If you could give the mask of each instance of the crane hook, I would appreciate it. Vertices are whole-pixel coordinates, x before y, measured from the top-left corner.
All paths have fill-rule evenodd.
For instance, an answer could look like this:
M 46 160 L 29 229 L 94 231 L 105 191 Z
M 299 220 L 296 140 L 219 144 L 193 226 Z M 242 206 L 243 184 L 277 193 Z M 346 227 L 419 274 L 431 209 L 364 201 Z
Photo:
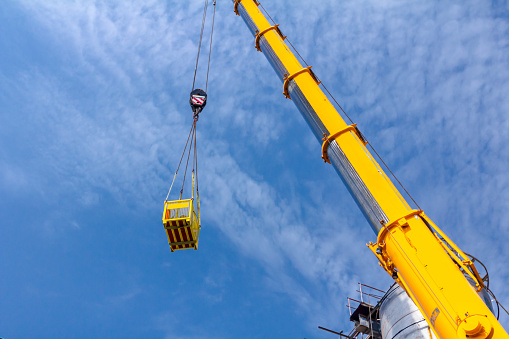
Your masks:
M 206 105 L 207 101 L 207 95 L 205 91 L 201 89 L 194 89 L 190 94 L 190 98 L 189 102 L 193 111 L 195 119 L 197 119 L 199 114 L 203 109 Z

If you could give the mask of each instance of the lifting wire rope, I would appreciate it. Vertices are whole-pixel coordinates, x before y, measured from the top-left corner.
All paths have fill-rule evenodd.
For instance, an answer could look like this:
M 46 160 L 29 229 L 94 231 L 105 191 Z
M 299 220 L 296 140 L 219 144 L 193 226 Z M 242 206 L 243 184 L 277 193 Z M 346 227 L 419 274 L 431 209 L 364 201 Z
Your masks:
M 195 88 L 196 80 L 205 25 L 209 0 L 205 0 L 199 41 L 193 80 L 193 84 L 189 101 L 193 114 L 193 122 L 182 154 L 167 195 L 165 201 L 163 216 L 163 222 L 167 235 L 171 251 L 182 249 L 191 248 L 197 249 L 199 233 L 201 228 L 199 191 L 198 182 L 197 127 L 199 115 L 206 105 L 207 101 L 207 94 L 210 66 L 215 16 L 216 0 L 212 0 L 214 9 L 212 21 L 206 79 L 205 90 Z M 172 201 L 168 201 L 174 184 L 187 152 L 187 155 L 182 184 L 178 200 Z M 192 165 L 192 192 L 191 199 L 183 199 L 183 195 L 189 164 L 191 157 L 191 150 L 193 150 Z
M 189 161 L 191 148 L 193 148 L 193 143 L 195 151 L 193 158 L 194 158 L 193 163 L 193 173 L 195 169 L 195 164 L 197 170 L 197 165 L 196 142 L 196 123 L 197 119 L 193 119 L 193 123 L 186 142 L 185 146 L 175 173 L 169 190 L 167 195 L 165 201 L 168 201 L 170 194 L 184 157 L 187 151 L 188 150 L 188 154 L 186 165 L 186 173 Z M 184 178 L 180 192 L 179 201 L 182 197 L 185 181 L 186 174 L 185 172 Z M 191 140 L 191 146 L 188 141 Z M 189 145 L 189 151 L 188 146 Z
M 197 164 L 196 141 L 196 124 L 199 118 L 200 113 L 206 105 L 208 82 L 210 67 L 213 34 L 215 18 L 216 0 L 212 1 L 214 6 L 211 32 L 209 48 L 209 52 L 206 77 L 205 91 L 199 89 L 195 89 L 196 78 L 197 74 L 205 24 L 206 20 L 208 5 L 209 1 L 205 0 L 199 41 L 194 73 L 193 80 L 193 84 L 190 99 L 190 103 L 193 113 L 193 123 L 182 155 L 167 196 L 166 201 L 168 200 L 170 193 L 186 152 L 189 141 L 191 138 L 191 144 L 189 148 L 188 154 L 182 187 L 180 193 L 180 198 L 181 200 L 186 177 L 192 145 L 194 144 L 193 171 L 194 172 L 196 166 L 196 178 L 197 176 Z M 198 187 L 198 179 L 197 181 L 197 189 Z
M 192 88 L 191 92 L 195 90 L 195 86 L 196 78 L 199 62 L 201 47 L 203 38 L 203 34 L 205 25 L 208 6 L 208 0 L 205 0 L 201 29 L 198 49 L 195 67 Z M 211 55 L 213 35 L 214 30 L 215 16 L 216 4 L 216 0 L 213 0 L 213 15 L 211 32 L 209 48 L 209 52 L 207 69 L 206 78 L 205 91 L 207 91 L 210 66 Z

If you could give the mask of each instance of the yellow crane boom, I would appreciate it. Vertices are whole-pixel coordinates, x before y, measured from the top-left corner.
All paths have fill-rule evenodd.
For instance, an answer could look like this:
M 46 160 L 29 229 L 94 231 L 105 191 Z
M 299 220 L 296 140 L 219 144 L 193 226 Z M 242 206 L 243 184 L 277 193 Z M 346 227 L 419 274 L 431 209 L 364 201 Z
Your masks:
M 294 102 L 322 145 L 322 159 L 332 164 L 341 177 L 377 235 L 377 241 L 368 245 L 379 260 L 381 265 L 407 293 L 417 306 L 438 338 L 509 338 L 506 332 L 476 292 L 484 288 L 483 282 L 473 264 L 432 222 L 421 210 L 413 210 L 366 148 L 366 142 L 354 123 L 350 126 L 345 122 L 319 86 L 319 82 L 310 67 L 303 67 L 285 43 L 285 39 L 277 25 L 271 25 L 259 9 L 259 2 L 255 0 L 233 0 L 235 13 L 241 16 L 255 37 L 255 47 L 266 56 L 283 83 L 283 94 Z M 476 286 L 472 286 L 467 279 L 466 274 L 472 278 Z

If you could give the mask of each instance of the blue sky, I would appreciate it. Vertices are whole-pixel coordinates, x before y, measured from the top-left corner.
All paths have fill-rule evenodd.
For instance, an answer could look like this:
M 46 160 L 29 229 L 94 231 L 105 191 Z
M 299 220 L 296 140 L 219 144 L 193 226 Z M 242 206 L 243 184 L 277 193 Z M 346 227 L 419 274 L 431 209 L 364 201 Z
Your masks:
M 188 100 L 201 21 L 202 1 L 78 1 L 6 0 L 0 6 L 0 219 L 0 336 L 4 338 L 106 337 L 165 338 L 332 338 L 331 334 L 316 329 L 319 325 L 338 330 L 350 330 L 345 297 L 354 296 L 358 281 L 386 290 L 392 281 L 380 268 L 364 244 L 376 238 L 332 167 L 320 160 L 320 146 L 292 103 L 282 95 L 282 86 L 265 58 L 253 48 L 254 40 L 241 19 L 233 14 L 231 1 L 218 1 L 208 103 L 198 124 L 198 135 L 202 228 L 199 251 L 170 252 L 161 222 L 163 203 L 192 121 Z M 283 1 L 262 3 L 286 34 L 426 212 L 463 250 L 482 259 L 490 271 L 492 289 L 503 304 L 509 305 L 509 294 L 504 288 L 509 277 L 507 240 L 509 233 L 509 118 L 509 8 L 504 1 L 320 1 Z M 201 67 L 196 85 L 203 86 L 205 69 Z M 508 318 L 502 315 L 502 325 L 509 327 Z

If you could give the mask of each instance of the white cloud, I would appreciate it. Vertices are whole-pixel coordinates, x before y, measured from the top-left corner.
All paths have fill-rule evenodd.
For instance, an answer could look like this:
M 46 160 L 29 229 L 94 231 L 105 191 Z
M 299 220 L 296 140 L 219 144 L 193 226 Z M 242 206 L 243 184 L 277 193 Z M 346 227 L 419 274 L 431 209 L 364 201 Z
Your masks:
M 486 255 L 498 276 L 493 278 L 500 289 L 509 272 L 497 258 L 509 255 L 501 243 L 497 243 L 498 253 L 491 253 L 492 242 L 507 237 L 507 175 L 508 107 L 507 22 L 493 16 L 488 4 L 414 4 L 402 2 L 347 1 L 340 4 L 330 1 L 318 6 L 301 1 L 289 6 L 287 1 L 265 5 L 283 23 L 281 28 L 333 92 L 337 94 L 361 129 L 389 161 L 432 218 L 461 245 Z M 153 208 L 163 197 L 186 138 L 190 112 L 185 99 L 190 88 L 199 25 L 188 18 L 201 16 L 199 2 L 143 2 L 23 1 L 23 6 L 44 28 L 51 45 L 60 52 L 61 73 L 53 74 L 46 69 L 28 69 L 12 84 L 18 93 L 29 92 L 30 102 L 23 106 L 42 131 L 35 138 L 39 155 L 35 160 L 46 164 L 35 175 L 52 178 L 47 185 L 60 181 L 55 190 L 83 194 L 83 206 L 97 203 L 96 189 L 106 190 L 120 200 L 136 200 L 142 208 Z M 313 168 L 305 176 L 285 167 L 296 156 L 277 149 L 294 149 L 303 160 L 312 162 L 311 150 L 319 160 L 319 146 L 294 118 L 296 111 L 281 94 L 281 85 L 262 56 L 254 51 L 252 38 L 240 19 L 220 2 L 209 89 L 209 104 L 199 123 L 200 163 L 204 221 L 220 229 L 242 254 L 255 259 L 265 270 L 267 286 L 291 296 L 304 313 L 311 327 L 323 319 L 337 326 L 346 324 L 343 302 L 358 280 L 376 285 L 385 273 L 364 274 L 359 267 L 373 268 L 377 265 L 361 242 L 375 238 L 366 223 L 357 229 L 357 214 L 338 208 L 350 198 L 329 191 L 334 174 Z M 2 166 L 2 183 L 25 186 L 27 173 Z M 170 315 L 163 315 L 157 323 L 169 331 L 177 324 L 166 325 Z M 475 240 L 481 223 L 486 230 L 482 243 Z M 69 79 L 79 84 L 67 87 Z

